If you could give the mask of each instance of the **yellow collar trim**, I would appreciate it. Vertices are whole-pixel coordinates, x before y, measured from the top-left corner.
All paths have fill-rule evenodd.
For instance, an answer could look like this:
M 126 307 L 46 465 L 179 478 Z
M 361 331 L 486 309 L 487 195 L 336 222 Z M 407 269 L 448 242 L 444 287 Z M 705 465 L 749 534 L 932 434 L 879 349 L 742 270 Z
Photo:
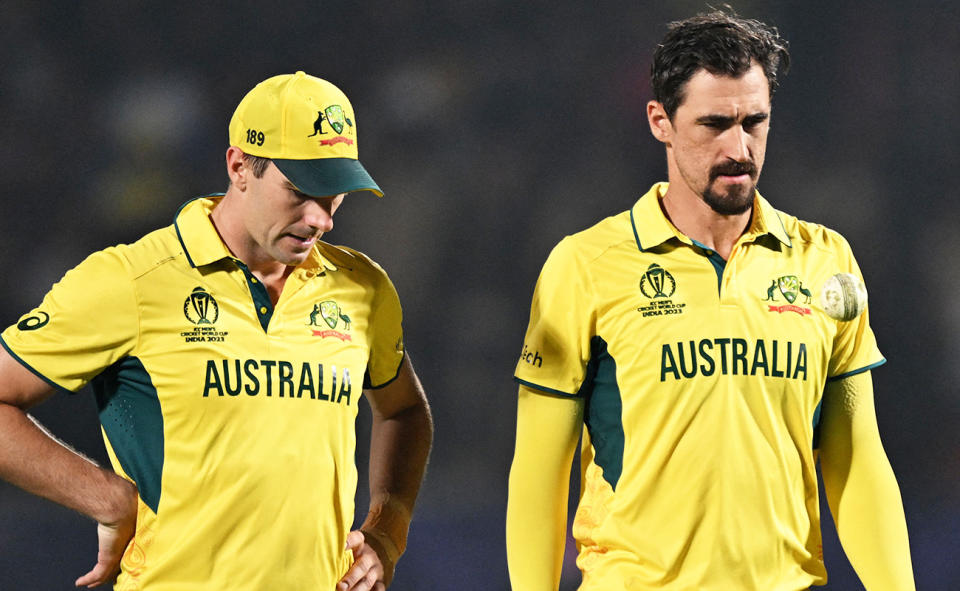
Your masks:
M 668 188 L 668 182 L 661 182 L 653 185 L 650 190 L 639 199 L 630 210 L 631 223 L 638 248 L 643 251 L 659 245 L 673 237 L 690 244 L 690 239 L 681 234 L 666 217 L 660 202 Z M 777 210 L 757 192 L 751 224 L 744 235 L 753 240 L 760 236 L 769 234 L 775 237 L 786 246 L 792 247 L 792 243 L 785 229 Z

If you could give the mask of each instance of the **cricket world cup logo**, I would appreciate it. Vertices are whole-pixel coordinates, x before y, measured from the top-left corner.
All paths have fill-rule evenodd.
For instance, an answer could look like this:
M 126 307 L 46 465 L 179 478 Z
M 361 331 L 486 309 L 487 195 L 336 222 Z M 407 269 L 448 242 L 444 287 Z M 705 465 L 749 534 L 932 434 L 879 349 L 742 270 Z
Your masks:
M 191 293 L 184 302 L 184 314 L 187 319 L 194 324 L 199 325 L 211 325 L 216 322 L 219 316 L 219 307 L 214 297 L 198 286 Z
M 669 298 L 675 291 L 676 287 L 676 283 L 672 275 L 657 264 L 654 263 L 649 266 L 647 270 L 641 278 L 639 286 L 641 291 L 646 297 L 651 299 L 658 298 Z

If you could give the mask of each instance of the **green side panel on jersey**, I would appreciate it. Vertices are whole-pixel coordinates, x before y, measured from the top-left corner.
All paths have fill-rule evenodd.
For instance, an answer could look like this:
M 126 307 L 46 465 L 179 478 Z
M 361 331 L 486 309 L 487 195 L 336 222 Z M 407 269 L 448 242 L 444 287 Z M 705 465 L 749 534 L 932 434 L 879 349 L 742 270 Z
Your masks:
M 109 367 L 92 381 L 102 427 L 124 472 L 134 480 L 144 503 L 157 513 L 161 494 L 161 481 L 164 458 L 164 437 L 162 412 L 156 390 L 148 373 L 139 359 L 135 357 L 126 357 Z
M 585 399 L 585 421 L 595 452 L 594 462 L 602 469 L 604 478 L 611 486 L 615 490 L 622 471 L 624 447 L 624 433 L 622 419 L 622 403 L 621 394 L 616 377 L 616 362 L 607 350 L 607 344 L 599 335 L 591 338 L 591 358 L 587 367 L 587 374 L 578 394 Z

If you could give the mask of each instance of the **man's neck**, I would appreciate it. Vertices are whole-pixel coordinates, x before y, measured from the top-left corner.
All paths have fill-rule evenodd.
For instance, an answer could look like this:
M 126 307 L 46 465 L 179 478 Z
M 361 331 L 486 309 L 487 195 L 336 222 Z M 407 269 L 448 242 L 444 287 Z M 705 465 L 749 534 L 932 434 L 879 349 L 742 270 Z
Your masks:
M 694 193 L 682 181 L 670 184 L 661 202 L 664 213 L 677 229 L 686 236 L 717 252 L 724 260 L 728 259 L 735 244 L 749 227 L 752 216 L 752 208 L 741 214 L 731 215 L 724 215 L 716 212 L 700 197 Z
M 230 189 L 210 214 L 211 220 L 221 239 L 233 256 L 243 262 L 254 276 L 262 282 L 274 304 L 276 304 L 287 278 L 295 268 L 267 256 L 258 256 L 259 249 L 243 227 L 241 217 L 233 209 L 236 205 L 236 197 L 230 195 Z

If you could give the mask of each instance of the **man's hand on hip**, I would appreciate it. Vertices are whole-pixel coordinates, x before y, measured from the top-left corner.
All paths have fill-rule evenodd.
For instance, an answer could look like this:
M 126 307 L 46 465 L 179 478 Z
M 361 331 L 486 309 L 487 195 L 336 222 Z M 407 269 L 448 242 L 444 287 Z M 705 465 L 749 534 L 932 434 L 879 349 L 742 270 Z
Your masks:
M 366 542 L 364 535 L 360 530 L 350 531 L 347 537 L 347 548 L 352 551 L 354 560 L 349 570 L 337 585 L 337 591 L 385 591 L 386 587 L 384 581 L 384 566 L 381 558 L 371 545 Z
M 137 488 L 125 480 L 124 482 L 129 485 L 125 506 L 121 505 L 121 511 L 115 519 L 104 520 L 99 523 L 97 528 L 99 542 L 97 562 L 89 572 L 76 580 L 75 585 L 79 587 L 96 587 L 103 584 L 113 582 L 119 573 L 121 559 L 135 532 L 137 515 Z

